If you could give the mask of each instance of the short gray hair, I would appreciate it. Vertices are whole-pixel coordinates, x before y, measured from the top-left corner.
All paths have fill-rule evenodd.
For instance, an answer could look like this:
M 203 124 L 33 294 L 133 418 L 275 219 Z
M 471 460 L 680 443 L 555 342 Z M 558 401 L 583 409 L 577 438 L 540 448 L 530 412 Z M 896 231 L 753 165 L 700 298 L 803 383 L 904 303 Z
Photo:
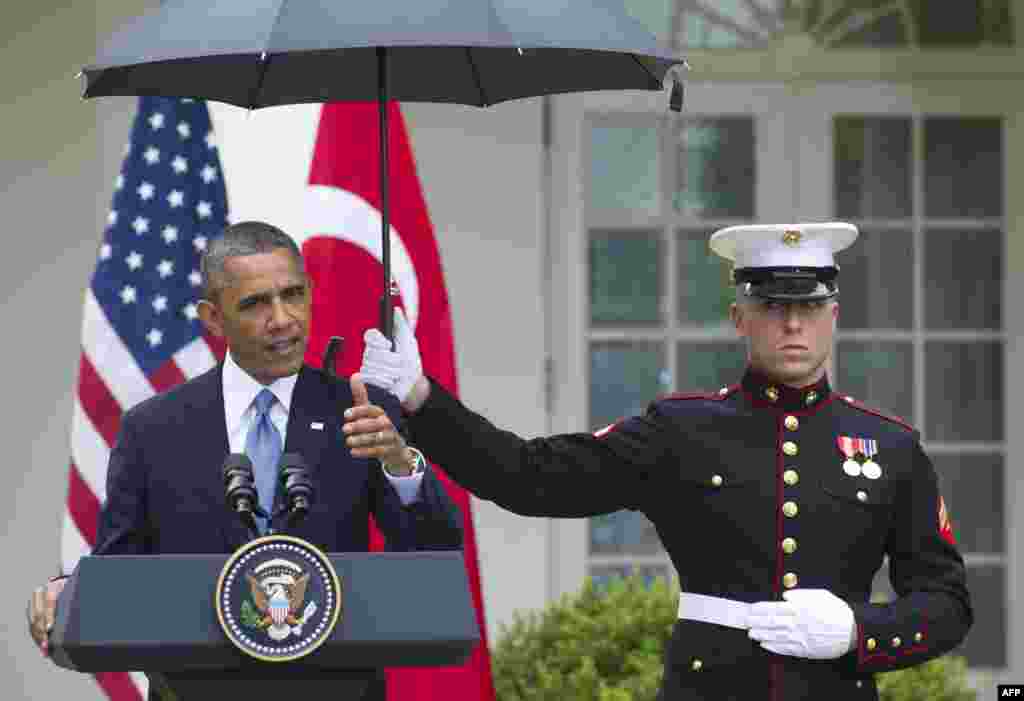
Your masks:
M 292 255 L 300 270 L 304 270 L 301 252 L 294 240 L 280 229 L 264 222 L 256 221 L 245 221 L 227 226 L 222 235 L 211 242 L 201 259 L 200 270 L 202 281 L 202 298 L 211 301 L 215 300 L 216 296 L 226 283 L 225 263 L 231 258 L 271 252 L 278 249 L 287 249 Z

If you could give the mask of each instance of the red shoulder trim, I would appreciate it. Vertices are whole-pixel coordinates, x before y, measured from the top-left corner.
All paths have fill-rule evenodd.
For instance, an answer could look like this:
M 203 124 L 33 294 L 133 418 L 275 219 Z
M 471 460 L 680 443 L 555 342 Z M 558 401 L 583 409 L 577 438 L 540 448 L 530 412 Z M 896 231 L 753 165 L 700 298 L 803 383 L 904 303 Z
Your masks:
M 707 400 L 724 400 L 739 389 L 741 385 L 737 384 L 728 387 L 724 387 L 715 392 L 685 392 L 664 394 L 657 397 L 657 401 L 674 400 L 694 400 L 698 399 Z
M 843 402 L 866 413 L 870 414 L 896 424 L 912 432 L 917 430 L 903 418 L 895 415 L 888 415 L 872 407 L 867 406 L 848 395 L 839 394 Z

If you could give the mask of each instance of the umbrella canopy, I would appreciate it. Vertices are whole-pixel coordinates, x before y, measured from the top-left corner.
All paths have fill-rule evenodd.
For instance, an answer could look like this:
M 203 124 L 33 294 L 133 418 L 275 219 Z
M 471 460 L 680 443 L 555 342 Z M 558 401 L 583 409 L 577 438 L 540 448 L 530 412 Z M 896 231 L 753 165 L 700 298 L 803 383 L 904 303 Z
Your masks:
M 165 0 L 160 7 L 129 23 L 109 39 L 93 63 L 82 70 L 86 78 L 85 97 L 124 95 L 186 97 L 224 102 L 251 109 L 293 103 L 377 100 L 380 107 L 380 134 L 388 134 L 386 101 L 441 102 L 483 106 L 529 96 L 608 89 L 662 89 L 670 70 L 673 84 L 670 106 L 678 112 L 682 105 L 682 84 L 672 67 L 686 63 L 659 46 L 652 35 L 624 10 L 621 0 L 278 0 Z M 381 328 L 389 339 L 393 332 L 391 288 L 387 138 L 380 138 L 383 293 L 381 301 Z
M 254 109 L 281 104 L 379 99 L 382 77 L 378 49 L 387 48 L 388 98 L 402 101 L 446 102 L 482 106 L 535 95 L 610 89 L 662 89 L 668 70 L 685 62 L 659 46 L 641 23 L 625 13 L 620 0 L 376 0 L 365 2 L 294 0 L 167 0 L 158 8 L 126 25 L 106 43 L 92 64 L 84 69 L 87 97 L 111 95 L 160 95 L 204 98 Z

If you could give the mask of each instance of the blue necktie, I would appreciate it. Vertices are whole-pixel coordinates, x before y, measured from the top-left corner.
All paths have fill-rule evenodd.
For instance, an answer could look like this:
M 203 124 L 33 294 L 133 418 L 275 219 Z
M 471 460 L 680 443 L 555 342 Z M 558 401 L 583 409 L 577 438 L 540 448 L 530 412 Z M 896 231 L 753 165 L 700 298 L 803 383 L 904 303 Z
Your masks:
M 254 467 L 254 481 L 258 492 L 260 505 L 268 514 L 272 514 L 276 485 L 277 470 L 282 451 L 282 442 L 280 434 L 270 418 L 270 411 L 277 400 L 274 394 L 268 389 L 262 389 L 253 402 L 256 413 L 246 439 L 245 450 Z M 267 519 L 257 518 L 261 531 L 265 533 L 270 525 Z

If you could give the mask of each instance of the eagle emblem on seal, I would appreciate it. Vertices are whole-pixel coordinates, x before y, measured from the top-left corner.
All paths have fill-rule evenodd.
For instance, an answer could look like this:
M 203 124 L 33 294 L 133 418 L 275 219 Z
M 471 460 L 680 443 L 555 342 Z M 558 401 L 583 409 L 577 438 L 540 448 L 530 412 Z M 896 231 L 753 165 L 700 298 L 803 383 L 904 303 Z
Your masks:
M 252 600 L 250 605 L 256 610 L 248 615 L 243 610 L 243 620 L 249 627 L 263 629 L 274 642 L 280 642 L 292 635 L 301 636 L 303 626 L 318 609 L 315 601 L 306 602 L 306 590 L 311 575 L 291 561 L 281 558 L 276 558 L 265 562 L 245 574 L 250 586 Z

